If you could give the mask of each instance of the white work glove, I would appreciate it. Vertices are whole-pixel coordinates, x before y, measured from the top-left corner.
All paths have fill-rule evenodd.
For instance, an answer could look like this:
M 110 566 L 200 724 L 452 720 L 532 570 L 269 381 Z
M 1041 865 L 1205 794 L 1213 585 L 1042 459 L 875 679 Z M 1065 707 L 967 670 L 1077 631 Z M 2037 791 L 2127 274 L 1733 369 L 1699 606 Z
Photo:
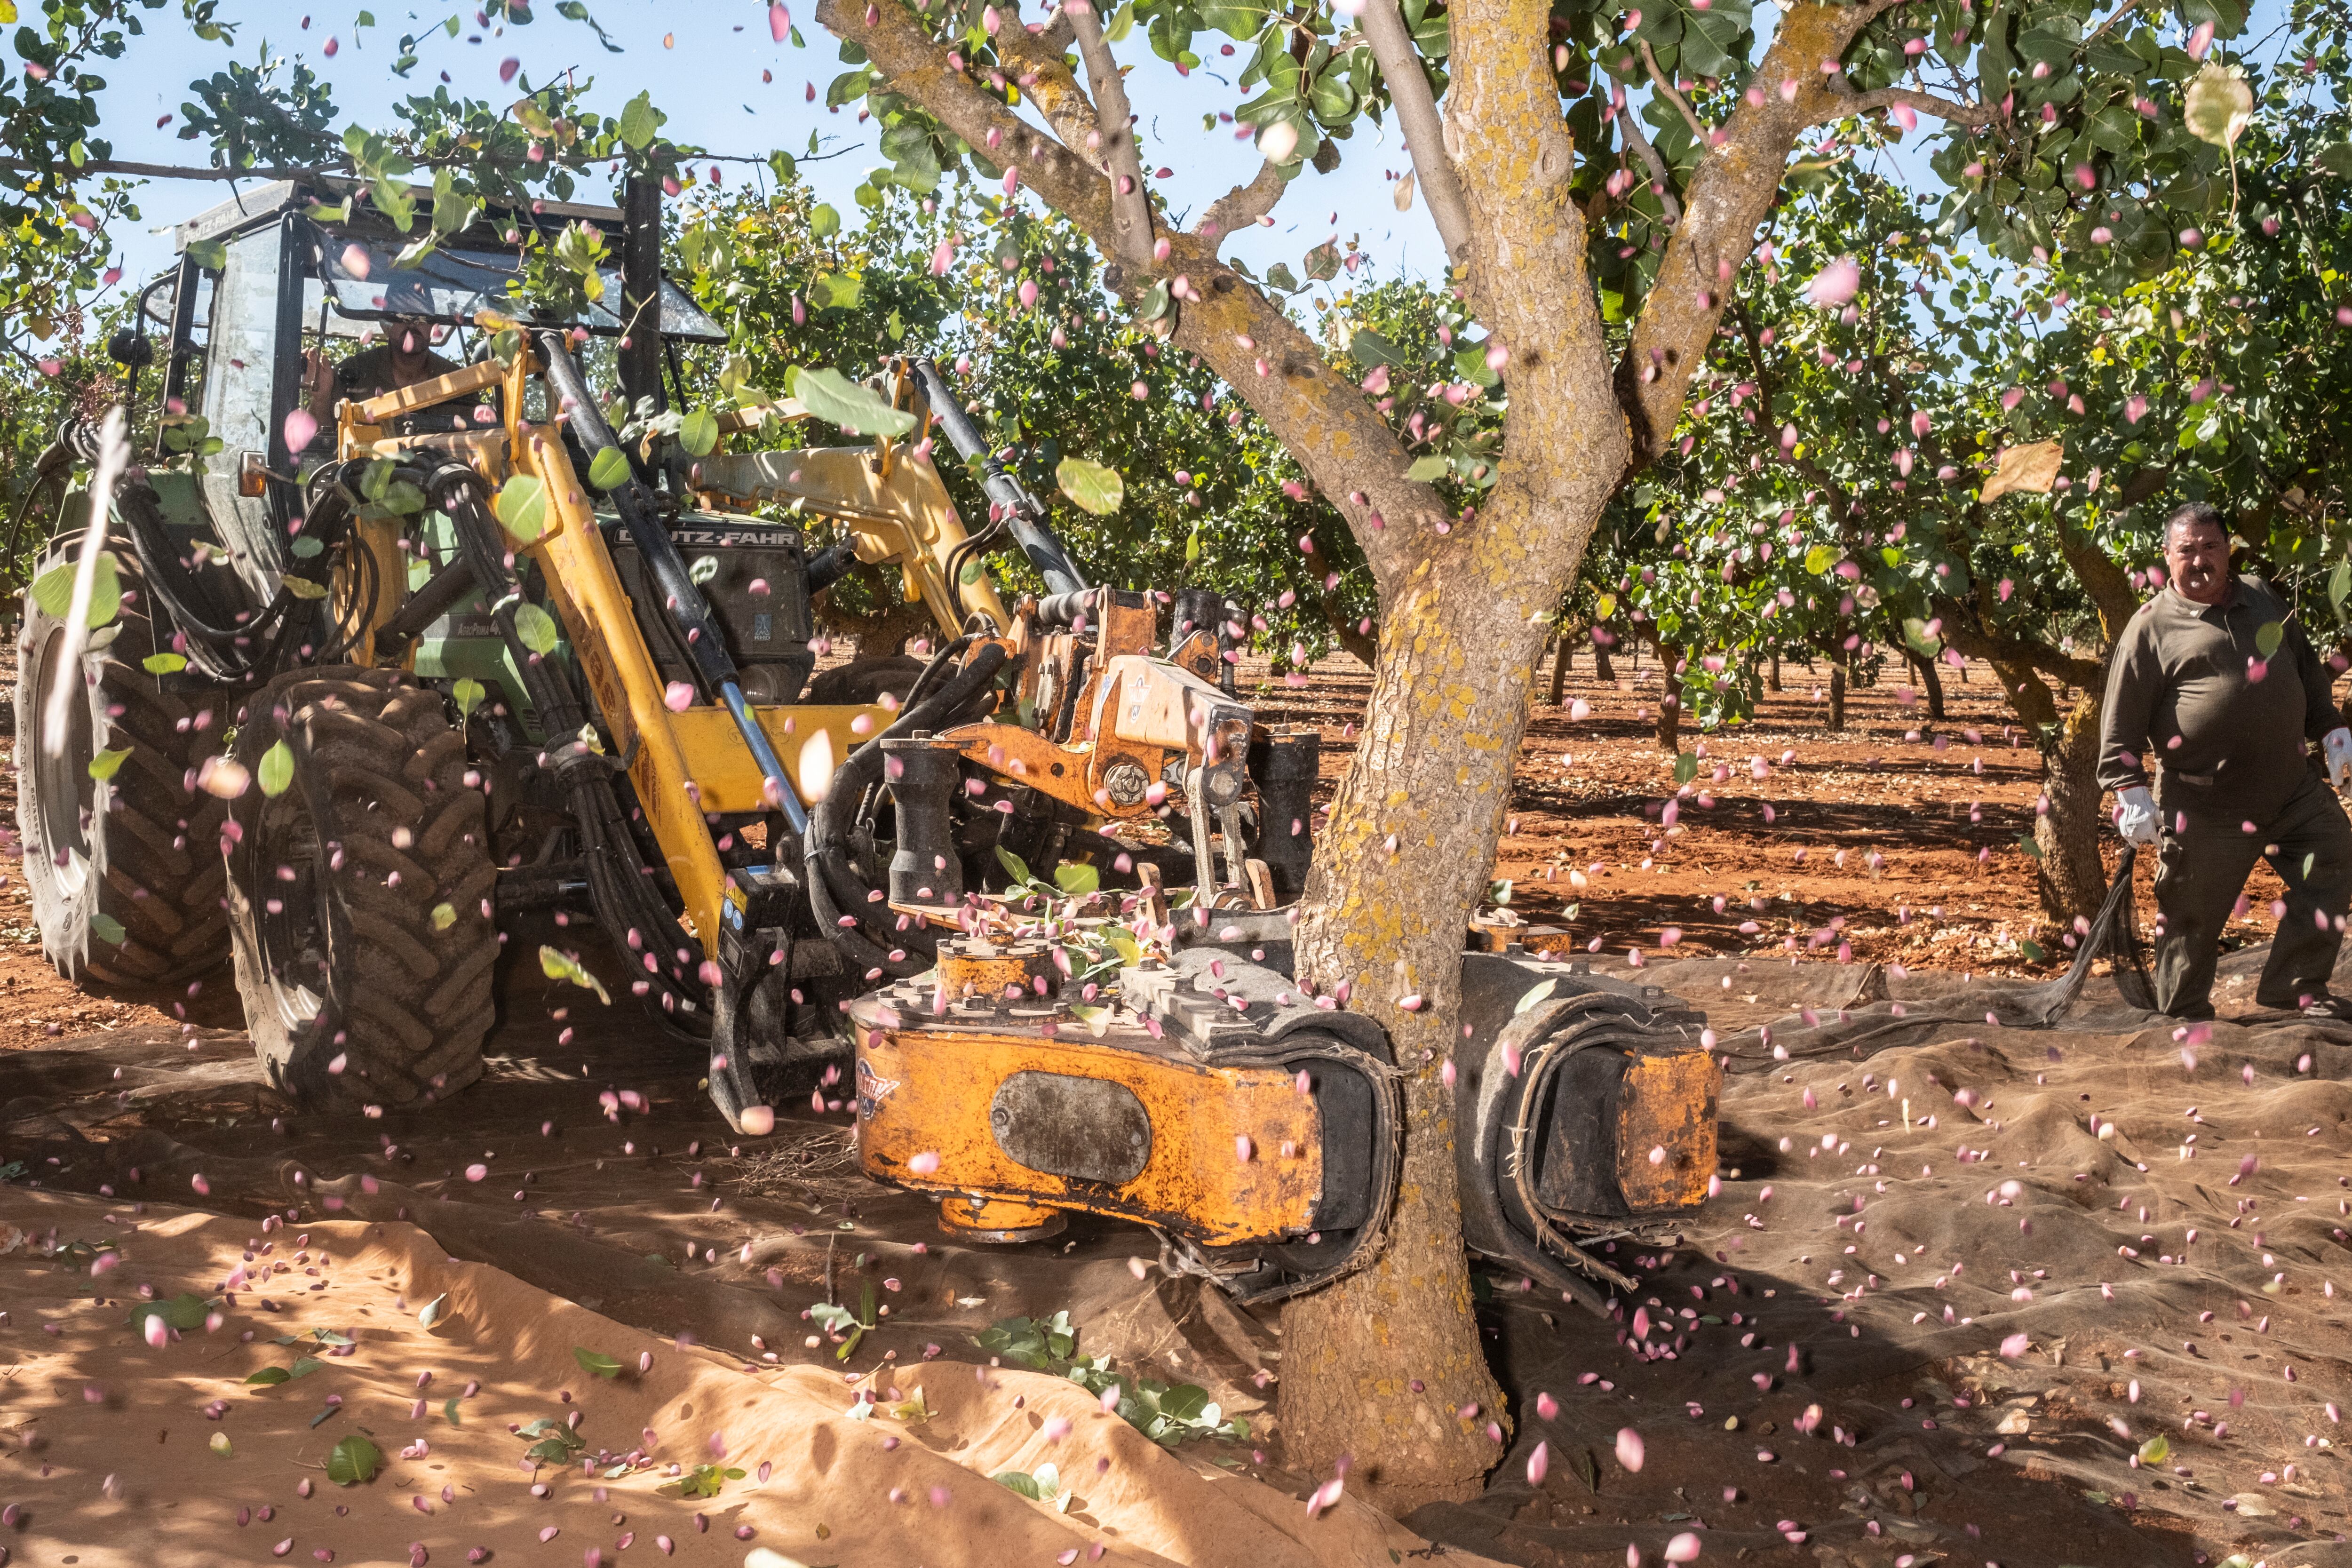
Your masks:
M 2118 806 L 2116 820 L 2118 832 L 2126 843 L 2153 847 L 2158 840 L 2158 821 L 2155 803 L 2149 790 L 2141 785 L 2117 791 Z M 2352 732 L 2347 732 L 2347 748 L 2352 748 Z
M 2323 752 L 2332 785 L 2341 792 L 2346 786 L 2348 777 L 2352 777 L 2352 728 L 2339 727 L 2326 735 L 2322 741 Z

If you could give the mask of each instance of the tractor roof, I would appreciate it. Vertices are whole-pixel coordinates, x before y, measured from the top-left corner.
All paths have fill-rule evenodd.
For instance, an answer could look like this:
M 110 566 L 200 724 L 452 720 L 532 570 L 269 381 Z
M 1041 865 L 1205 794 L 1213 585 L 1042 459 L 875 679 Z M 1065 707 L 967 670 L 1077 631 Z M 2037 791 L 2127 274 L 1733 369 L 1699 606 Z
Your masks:
M 322 221 L 310 215 L 321 202 L 342 203 L 351 192 L 348 181 L 273 181 L 173 227 L 174 248 L 184 255 L 191 244 L 236 240 L 291 220 L 305 233 L 308 269 L 341 317 L 362 321 L 408 316 L 451 323 L 470 323 L 483 309 L 512 310 L 509 284 L 520 276 L 518 256 L 503 235 L 519 223 L 548 230 L 577 219 L 609 228 L 617 242 L 625 217 L 619 208 L 543 201 L 528 212 L 497 207 L 409 267 L 394 266 L 395 258 L 416 235 L 400 233 L 379 213 L 364 206 L 351 216 Z M 689 342 L 723 342 L 726 331 L 666 277 L 662 281 L 659 331 L 665 337 Z M 618 311 L 621 279 L 617 266 L 602 269 L 605 295 L 572 322 L 599 336 L 621 336 L 626 329 Z M 410 187 L 420 201 L 430 201 L 430 188 Z

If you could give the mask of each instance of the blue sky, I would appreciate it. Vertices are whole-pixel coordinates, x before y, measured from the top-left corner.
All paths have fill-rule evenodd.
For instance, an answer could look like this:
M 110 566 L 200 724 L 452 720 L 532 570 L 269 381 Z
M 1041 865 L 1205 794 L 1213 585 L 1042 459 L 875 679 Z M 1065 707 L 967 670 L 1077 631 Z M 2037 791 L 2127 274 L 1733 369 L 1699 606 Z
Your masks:
M 812 131 L 843 155 L 803 166 L 815 191 L 854 218 L 851 193 L 879 159 L 874 126 L 857 124 L 855 110 L 825 110 L 825 86 L 843 70 L 835 41 L 814 24 L 814 0 L 794 0 L 806 47 L 772 42 L 765 4 L 658 5 L 644 0 L 591 0 L 593 15 L 625 52 L 607 54 L 588 30 L 541 5 L 534 23 L 499 36 L 473 25 L 474 10 L 373 8 L 381 25 L 353 36 L 357 5 L 310 11 L 307 30 L 299 5 L 226 0 L 220 16 L 239 25 L 234 57 L 251 65 L 265 41 L 275 54 L 300 58 L 332 85 L 343 121 L 384 125 L 400 97 L 433 90 L 446 69 L 453 91 L 499 101 L 513 93 L 497 79 L 501 61 L 514 57 L 535 81 L 573 67 L 593 79 L 596 107 L 611 112 L 641 89 L 671 117 L 664 134 L 721 153 L 804 153 Z M 1276 226 L 1236 239 L 1227 248 L 1259 269 L 1281 260 L 1297 269 L 1305 252 L 1328 238 L 1359 237 L 1386 273 L 1434 277 L 1443 270 L 1443 252 L 1423 205 L 1397 214 L 1384 173 L 1407 166 L 1395 133 L 1363 124 L 1343 148 L 1343 165 L 1330 176 L 1304 172 L 1275 213 Z M 1200 116 L 1235 107 L 1236 62 L 1214 57 L 1187 81 L 1152 57 L 1139 31 L 1119 47 L 1152 164 L 1173 172 L 1162 184 L 1177 212 L 1192 214 L 1256 172 L 1258 157 L 1226 124 L 1204 134 Z M 174 17 L 147 13 L 151 32 L 110 69 L 101 113 L 120 160 L 179 163 L 205 162 L 202 145 L 175 137 L 189 81 L 222 68 L 229 50 L 195 39 Z M 129 279 L 152 277 L 170 258 L 168 226 L 227 198 L 223 184 L 154 181 L 139 196 L 144 222 L 117 235 Z M 400 36 L 431 31 L 421 63 L 405 81 L 390 74 Z M 464 16 L 465 29 L 453 40 L 437 25 L 453 13 Z M 732 164 L 730 180 L 756 176 Z

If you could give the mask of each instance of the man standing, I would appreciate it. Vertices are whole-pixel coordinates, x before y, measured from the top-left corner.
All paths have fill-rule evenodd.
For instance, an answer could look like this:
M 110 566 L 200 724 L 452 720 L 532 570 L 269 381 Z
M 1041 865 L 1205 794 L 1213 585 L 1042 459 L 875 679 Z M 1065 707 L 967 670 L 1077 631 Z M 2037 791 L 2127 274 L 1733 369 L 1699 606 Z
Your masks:
M 2258 1005 L 2352 1020 L 2352 1001 L 2328 994 L 2352 885 L 2352 825 L 2328 785 L 2352 775 L 2352 733 L 2330 701 L 2331 677 L 2284 604 L 2260 580 L 2231 572 L 2227 528 L 2211 506 L 2184 505 L 2167 520 L 2165 555 L 2170 581 L 2134 615 L 2112 656 L 2104 711 L 2099 783 L 2117 795 L 2117 827 L 2128 843 L 2158 846 L 2156 985 L 2158 1008 L 2179 1018 L 2209 1019 L 2219 940 L 2258 857 L 2267 857 L 2286 888 L 2285 909 L 2254 997 Z M 2326 769 L 2307 751 L 2308 740 L 2322 742 Z M 2160 805 L 2149 795 L 2150 773 L 2159 779 Z

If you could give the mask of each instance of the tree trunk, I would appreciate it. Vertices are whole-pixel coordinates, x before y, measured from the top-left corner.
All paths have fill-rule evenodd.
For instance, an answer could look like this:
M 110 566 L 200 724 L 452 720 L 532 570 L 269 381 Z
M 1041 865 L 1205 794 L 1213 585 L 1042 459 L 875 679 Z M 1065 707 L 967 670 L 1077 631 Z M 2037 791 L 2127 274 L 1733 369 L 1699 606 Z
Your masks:
M 1827 727 L 1832 732 L 1842 732 L 1844 727 L 1847 682 L 1845 667 L 1840 662 L 1833 662 L 1832 666 L 1829 693 L 1829 709 Z
M 1655 727 L 1656 741 L 1660 750 L 1670 755 L 1678 753 L 1681 709 L 1679 695 L 1681 688 L 1680 671 L 1683 657 L 1680 647 L 1660 642 L 1657 646 L 1662 666 L 1661 695 Z
M 2095 913 L 2106 892 L 2106 878 L 2099 846 L 2103 796 L 2095 776 L 2099 748 L 2100 702 L 2088 692 L 2061 719 L 2053 696 L 2042 679 L 2027 667 L 1996 665 L 2016 711 L 2039 735 L 2049 738 L 2042 744 L 2044 811 L 2038 812 L 2032 837 L 2040 853 L 2037 868 L 2038 889 L 2044 912 L 2063 925 Z
M 1782 674 L 1781 657 L 1776 653 L 1770 658 L 1768 684 L 1769 689 L 1774 693 L 1780 693 L 1784 689 Z
M 1947 718 L 1945 693 L 1934 659 L 1916 655 L 1906 647 L 1904 651 L 1905 658 L 1913 667 L 1917 675 L 1927 700 L 1928 718 L 1940 722 Z
M 1617 679 L 1610 650 L 1596 640 L 1594 646 L 1595 676 L 1598 681 L 1613 683 Z
M 1550 682 L 1549 699 L 1550 707 L 1558 708 L 1562 704 L 1566 680 L 1578 634 L 1564 626 L 1559 634 Z
M 1351 984 L 1350 1007 L 1377 1018 L 1392 1038 L 1405 1100 L 1402 1173 L 1387 1242 L 1369 1267 L 1286 1305 L 1278 1418 L 1288 1468 L 1322 1475 L 1347 1455 L 1391 1515 L 1439 1498 L 1472 1496 L 1503 1452 L 1485 1430 L 1490 1419 L 1512 1428 L 1480 1342 L 1460 1233 L 1451 1090 L 1440 1074 L 1458 1038 L 1459 981 L 1467 916 L 1486 891 L 1510 792 L 1510 768 L 1469 760 L 1516 757 L 1545 632 L 1538 617 L 1573 574 L 1609 488 L 1596 478 L 1584 494 L 1538 508 L 1499 486 L 1457 557 L 1404 581 L 1386 612 L 1362 739 L 1316 852 L 1297 950 L 1301 981 L 1325 991 Z

